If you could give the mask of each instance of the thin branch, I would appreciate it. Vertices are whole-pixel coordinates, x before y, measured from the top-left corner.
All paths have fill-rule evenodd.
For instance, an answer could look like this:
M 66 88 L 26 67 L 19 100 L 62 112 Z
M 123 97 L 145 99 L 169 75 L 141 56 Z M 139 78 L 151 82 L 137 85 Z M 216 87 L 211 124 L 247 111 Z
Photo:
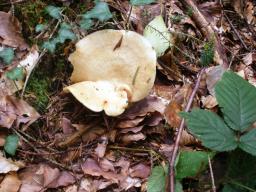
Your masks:
M 212 191 L 215 192 L 216 192 L 216 188 L 215 183 L 213 171 L 212 167 L 211 160 L 210 156 L 208 154 L 208 161 L 210 173 L 212 186 Z
M 178 130 L 177 137 L 175 141 L 175 145 L 174 146 L 172 155 L 170 160 L 169 161 L 170 171 L 169 175 L 170 181 L 169 183 L 170 187 L 170 192 L 175 192 L 175 188 L 174 175 L 175 177 L 174 168 L 176 158 L 179 148 L 179 144 L 184 127 L 185 122 L 184 117 L 181 122 Z M 185 112 L 188 112 L 191 107 L 193 100 L 199 87 L 201 78 L 203 73 L 204 73 L 205 69 L 203 67 L 199 73 L 196 83 L 196 84 L 190 97 L 185 109 Z

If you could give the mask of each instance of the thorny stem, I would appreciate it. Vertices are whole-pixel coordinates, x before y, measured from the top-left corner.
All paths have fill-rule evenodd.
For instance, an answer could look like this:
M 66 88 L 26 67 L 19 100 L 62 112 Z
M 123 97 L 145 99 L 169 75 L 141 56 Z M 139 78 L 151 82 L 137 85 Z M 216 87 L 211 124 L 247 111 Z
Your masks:
M 170 192 L 175 192 L 175 188 L 174 175 L 175 177 L 174 168 L 176 158 L 179 148 L 179 144 L 184 126 L 185 121 L 183 117 L 179 127 L 176 140 L 175 139 L 175 144 L 174 146 L 172 155 L 170 160 L 169 161 L 170 170 L 169 175 L 169 180 L 170 178 L 169 184 L 170 188 Z M 192 104 L 194 98 L 199 87 L 201 78 L 203 73 L 204 73 L 205 69 L 204 67 L 199 73 L 198 76 L 195 87 L 194 88 L 192 94 L 191 94 L 188 102 L 185 109 L 185 112 L 188 112 Z

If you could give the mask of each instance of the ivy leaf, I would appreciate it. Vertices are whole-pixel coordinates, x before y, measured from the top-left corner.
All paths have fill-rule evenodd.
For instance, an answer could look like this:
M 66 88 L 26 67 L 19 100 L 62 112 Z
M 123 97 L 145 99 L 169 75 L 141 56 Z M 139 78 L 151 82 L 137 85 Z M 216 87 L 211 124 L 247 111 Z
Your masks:
M 35 31 L 36 33 L 40 32 L 44 30 L 45 30 L 46 26 L 47 25 L 42 24 L 38 24 L 37 26 L 36 24 Z
M 204 46 L 204 49 L 201 55 L 200 60 L 200 64 L 203 66 L 207 66 L 213 62 L 214 54 L 214 44 L 212 40 L 211 42 L 207 42 Z
M 57 19 L 61 19 L 61 9 L 62 8 L 53 6 L 49 5 L 51 6 L 47 6 L 45 9 L 48 14 L 53 18 Z
M 155 0 L 131 0 L 130 3 L 135 6 L 147 5 L 148 4 L 155 2 Z
M 224 73 L 222 79 L 217 83 L 215 87 L 216 97 L 220 107 L 224 115 L 224 119 L 229 126 L 233 129 L 239 131 L 243 131 L 251 126 L 255 122 L 256 118 L 256 104 L 255 100 L 256 96 L 256 88 L 241 77 L 233 72 L 229 71 Z
M 168 172 L 167 169 L 167 165 L 166 167 L 160 166 L 156 166 L 154 167 L 153 168 L 151 174 L 149 177 L 147 187 L 147 191 L 150 192 L 164 192 L 165 190 L 166 177 Z
M 101 21 L 102 22 L 107 20 L 113 17 L 112 16 L 112 15 L 110 11 L 107 3 L 103 2 L 96 2 L 96 4 L 94 8 L 81 16 L 85 19 L 97 19 Z
M 90 19 L 82 19 L 80 22 L 80 27 L 83 29 L 88 30 L 93 26 L 94 22 Z
M 167 28 L 163 19 L 162 16 L 157 16 L 145 27 L 144 32 L 144 36 L 151 44 L 155 50 L 157 54 L 157 56 L 159 56 L 163 55 L 166 50 L 170 47 L 171 35 Z
M 11 135 L 7 136 L 4 146 L 4 150 L 9 154 L 13 156 L 15 155 L 17 147 L 18 147 L 19 138 L 18 136 L 13 134 L 14 135 Z
M 23 67 L 17 67 L 15 68 L 10 71 L 6 72 L 6 76 L 8 79 L 15 80 L 22 80 L 24 78 Z
M 61 43 L 63 43 L 67 40 L 75 40 L 76 38 L 75 34 L 69 29 L 64 28 L 60 28 L 58 32 L 58 41 Z
M 44 48 L 50 52 L 50 53 L 54 53 L 56 48 L 56 44 L 59 40 L 56 38 L 55 40 L 47 41 L 43 43 L 42 48 Z
M 187 177 L 193 177 L 205 169 L 208 164 L 208 156 L 213 157 L 214 155 L 215 154 L 211 152 L 197 151 L 181 151 L 178 160 L 178 162 L 175 168 L 176 168 L 176 179 L 180 180 Z
M 190 112 L 191 113 L 182 112 L 179 114 L 186 119 L 189 129 L 193 135 L 194 135 L 200 140 L 201 140 L 203 145 L 213 150 L 220 151 L 228 151 L 232 150 L 236 148 L 238 144 L 237 145 L 236 137 L 234 133 L 224 122 L 218 115 L 212 112 L 200 109 L 195 109 Z
M 3 48 L 0 52 L 0 57 L 4 62 L 6 64 L 10 64 L 12 61 L 14 57 L 14 50 L 11 48 Z
M 239 147 L 243 150 L 255 156 L 256 156 L 256 129 L 254 129 L 241 136 L 240 139 Z

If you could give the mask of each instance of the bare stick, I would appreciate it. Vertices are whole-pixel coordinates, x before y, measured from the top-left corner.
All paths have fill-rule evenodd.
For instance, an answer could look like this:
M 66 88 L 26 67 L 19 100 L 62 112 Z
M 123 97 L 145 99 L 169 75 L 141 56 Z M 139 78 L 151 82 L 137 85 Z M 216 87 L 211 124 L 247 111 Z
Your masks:
M 170 184 L 170 192 L 175 192 L 175 186 L 174 177 L 175 175 L 174 170 L 174 166 L 175 162 L 179 147 L 179 144 L 184 127 L 184 125 L 185 121 L 183 117 L 179 127 L 176 140 L 175 139 L 175 144 L 174 146 L 172 155 L 170 160 L 169 161 L 170 167 L 170 171 L 169 175 L 170 179 L 169 186 Z M 203 67 L 199 73 L 196 84 L 190 97 L 185 109 L 185 112 L 188 112 L 192 104 L 194 98 L 199 87 L 201 78 L 203 73 L 204 73 L 205 69 Z
M 224 15 L 231 27 L 234 31 L 234 32 L 239 39 L 243 46 L 246 50 L 249 50 L 247 46 L 241 37 L 238 32 L 229 18 L 225 13 L 224 11 L 223 13 Z
M 215 192 L 216 192 L 216 188 L 215 183 L 213 171 L 212 167 L 211 160 L 210 156 L 208 154 L 208 161 L 210 173 L 212 185 L 212 191 Z

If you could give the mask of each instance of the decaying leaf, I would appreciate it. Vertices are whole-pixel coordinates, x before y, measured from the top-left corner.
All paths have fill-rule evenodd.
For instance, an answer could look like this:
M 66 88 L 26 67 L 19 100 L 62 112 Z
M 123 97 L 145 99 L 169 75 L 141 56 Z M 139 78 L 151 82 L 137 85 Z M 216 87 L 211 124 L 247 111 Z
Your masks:
M 4 177 L 4 178 L 0 185 L 0 192 L 18 192 L 21 184 L 20 178 L 19 180 L 17 173 L 13 172 L 8 174 Z
M 4 158 L 2 153 L 0 153 L 0 172 L 1 174 L 6 173 L 13 171 L 17 171 L 25 165 L 21 162 L 15 162 L 10 159 L 6 159 L 5 156 Z
M 14 96 L 5 96 L 0 99 L 0 126 L 8 128 L 10 128 L 14 123 L 15 122 L 17 127 L 21 124 L 23 124 L 23 129 L 25 129 L 40 117 L 40 116 L 36 111 L 36 110 L 23 100 L 15 98 Z
M 21 50 L 27 49 L 28 47 L 24 40 L 21 36 L 21 26 L 17 18 L 13 17 L 10 13 L 0 12 L 0 19 L 1 23 L 0 32 L 0 43 L 7 46 L 11 47 L 18 48 Z

